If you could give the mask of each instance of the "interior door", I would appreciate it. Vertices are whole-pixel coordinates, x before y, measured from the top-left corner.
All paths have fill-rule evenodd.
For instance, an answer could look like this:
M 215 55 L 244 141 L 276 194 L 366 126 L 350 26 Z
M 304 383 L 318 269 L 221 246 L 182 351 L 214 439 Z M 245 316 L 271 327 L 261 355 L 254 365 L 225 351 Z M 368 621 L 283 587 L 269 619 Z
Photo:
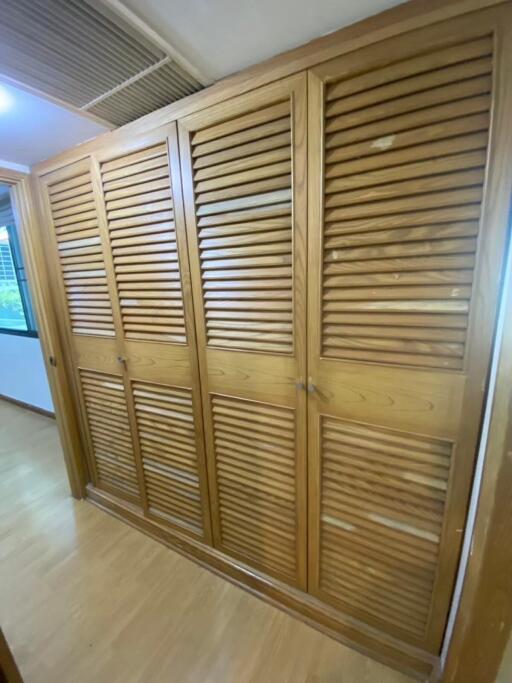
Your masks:
M 309 399 L 309 592 L 341 610 L 400 639 L 439 652 L 461 544 L 484 395 L 506 233 L 511 170 L 499 151 L 511 144 L 505 123 L 506 75 L 511 65 L 494 9 L 392 39 L 323 64 L 309 73 L 309 214 L 308 369 L 314 390 Z
M 179 123 L 184 198 L 194 294 L 215 546 L 236 559 L 291 584 L 306 586 L 306 423 L 305 372 L 306 136 L 306 100 L 305 75 L 282 81 L 189 116 Z
M 176 131 L 174 124 L 136 141 L 138 146 L 87 159 L 45 177 L 52 238 L 57 258 L 55 277 L 61 296 L 62 314 L 72 355 L 71 363 L 79 393 L 93 485 L 139 506 L 147 516 L 209 542 L 211 537 L 195 335 L 185 234 L 175 227 L 175 215 L 182 210 Z

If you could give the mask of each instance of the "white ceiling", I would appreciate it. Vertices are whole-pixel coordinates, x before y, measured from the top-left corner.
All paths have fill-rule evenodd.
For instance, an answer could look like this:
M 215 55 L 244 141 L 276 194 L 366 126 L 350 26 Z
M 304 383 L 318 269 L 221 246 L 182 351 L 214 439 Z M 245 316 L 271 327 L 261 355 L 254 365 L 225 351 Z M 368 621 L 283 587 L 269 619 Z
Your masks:
M 109 4 L 128 8 L 200 70 L 207 79 L 215 80 L 337 29 L 346 26 L 398 4 L 403 0 L 278 0 L 143 0 L 102 0 Z M 0 160 L 13 163 L 31 165 L 103 132 L 106 128 L 65 108 L 2 81 L 0 74 Z
M 0 160 L 29 166 L 99 134 L 108 129 L 85 117 L 28 92 L 1 81 L 0 76 Z
M 337 29 L 351 24 L 403 2 L 403 0 L 143 0 L 119 0 L 164 38 L 205 75 L 215 80 Z

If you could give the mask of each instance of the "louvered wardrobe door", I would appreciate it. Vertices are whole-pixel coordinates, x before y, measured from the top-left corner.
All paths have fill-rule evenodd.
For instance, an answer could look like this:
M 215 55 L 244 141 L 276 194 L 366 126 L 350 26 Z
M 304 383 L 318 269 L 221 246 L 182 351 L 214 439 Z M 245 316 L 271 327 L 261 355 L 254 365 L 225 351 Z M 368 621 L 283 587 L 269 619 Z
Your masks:
M 186 336 L 181 282 L 168 161 L 167 144 L 165 140 L 147 148 L 101 163 L 101 175 L 115 276 L 120 305 L 124 336 L 129 339 L 182 343 L 186 344 Z
M 305 77 L 289 79 L 193 115 L 180 122 L 180 148 L 203 395 L 215 543 L 218 548 L 251 567 L 294 585 L 306 586 L 305 449 L 305 391 L 299 387 L 305 376 Z
M 114 156 L 105 154 L 99 157 L 99 175 L 113 285 L 116 292 L 116 314 L 119 321 L 118 337 L 124 364 L 128 390 L 133 407 L 133 421 L 142 473 L 144 508 L 147 515 L 174 528 L 210 542 L 209 506 L 205 465 L 201 405 L 190 280 L 183 218 L 177 223 L 182 210 L 176 133 L 174 124 L 148 136 L 138 149 Z
M 64 174 L 64 178 L 59 182 L 60 174 L 49 179 L 48 187 L 49 203 L 52 226 L 62 278 L 63 291 L 67 305 L 72 333 L 112 337 L 115 333 L 100 232 L 99 221 L 93 189 L 91 172 L 89 162 L 76 164 L 73 172 Z
M 124 385 L 122 377 L 105 373 L 80 368 L 79 373 L 82 396 L 90 443 L 90 450 L 93 456 L 94 470 L 98 485 L 140 504 L 138 477 Z
M 117 344 L 114 314 L 113 292 L 109 278 L 105 236 L 102 226 L 101 209 L 91 160 L 87 159 L 51 173 L 43 178 L 48 249 L 58 308 L 58 320 L 67 344 L 66 358 L 70 375 L 74 380 L 90 474 L 94 487 L 136 504 L 141 505 L 140 473 L 134 448 L 129 413 L 129 404 L 121 366 L 117 360 L 119 349 Z
M 317 389 L 309 399 L 310 524 L 309 548 L 310 590 L 316 596 L 374 628 L 438 654 L 451 597 L 475 455 L 496 305 L 506 225 L 505 199 L 496 202 L 492 184 L 487 186 L 489 209 L 484 202 L 486 176 L 500 143 L 501 127 L 498 109 L 494 142 L 490 141 L 491 111 L 501 101 L 493 89 L 501 74 L 495 71 L 496 41 L 495 11 L 491 10 L 396 38 L 325 64 L 309 73 L 309 147 L 322 153 L 310 157 L 309 258 L 309 373 Z

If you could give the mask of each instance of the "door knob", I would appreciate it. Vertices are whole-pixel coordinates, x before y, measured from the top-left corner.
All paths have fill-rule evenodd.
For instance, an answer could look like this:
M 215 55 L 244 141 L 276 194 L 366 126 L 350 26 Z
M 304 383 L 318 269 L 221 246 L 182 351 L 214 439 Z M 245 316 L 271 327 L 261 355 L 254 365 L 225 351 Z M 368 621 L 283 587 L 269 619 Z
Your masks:
M 309 378 L 308 381 L 307 389 L 308 393 L 313 393 L 317 391 L 316 385 L 311 381 L 311 378 Z
M 296 389 L 299 390 L 304 390 L 307 388 L 303 380 L 301 379 L 296 382 Z
M 121 364 L 126 365 L 127 360 L 126 357 L 119 355 L 118 357 L 117 355 L 117 359 Z

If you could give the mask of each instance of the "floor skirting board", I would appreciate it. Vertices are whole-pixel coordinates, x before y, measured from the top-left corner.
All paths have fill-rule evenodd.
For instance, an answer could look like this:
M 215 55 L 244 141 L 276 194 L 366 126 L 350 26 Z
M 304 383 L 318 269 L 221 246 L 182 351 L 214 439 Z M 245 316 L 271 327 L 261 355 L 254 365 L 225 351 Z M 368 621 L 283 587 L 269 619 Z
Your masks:
M 53 412 L 20 400 L 14 398 L 0 393 L 0 399 L 29 410 L 36 413 L 55 419 L 55 413 Z

